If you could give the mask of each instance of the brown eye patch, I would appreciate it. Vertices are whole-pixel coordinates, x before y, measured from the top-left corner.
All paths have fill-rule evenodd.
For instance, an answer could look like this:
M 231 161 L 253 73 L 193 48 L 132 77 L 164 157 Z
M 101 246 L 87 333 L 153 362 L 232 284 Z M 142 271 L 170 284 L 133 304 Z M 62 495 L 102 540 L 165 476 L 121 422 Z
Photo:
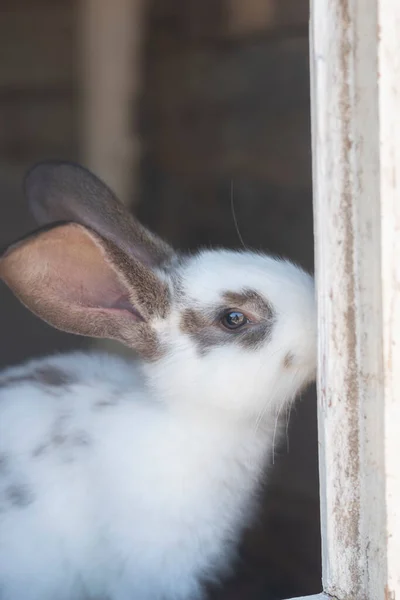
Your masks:
M 192 339 L 201 353 L 205 353 L 213 347 L 226 345 L 231 343 L 238 344 L 247 349 L 255 349 L 268 340 L 271 334 L 274 320 L 274 313 L 270 305 L 258 294 L 250 289 L 240 293 L 226 292 L 223 296 L 223 301 L 227 303 L 224 307 L 220 307 L 216 312 L 199 309 L 189 308 L 183 312 L 180 325 L 182 332 L 188 334 Z M 221 325 L 221 319 L 229 312 L 242 312 L 247 317 L 248 311 L 256 317 L 249 319 L 249 324 L 239 328 L 229 331 Z M 237 306 L 237 309 L 230 309 L 229 306 Z
M 228 291 L 223 294 L 223 300 L 229 305 L 242 308 L 246 310 L 253 311 L 262 319 L 271 321 L 275 318 L 275 314 L 271 304 L 267 301 L 254 290 L 245 290 L 241 292 L 232 292 Z

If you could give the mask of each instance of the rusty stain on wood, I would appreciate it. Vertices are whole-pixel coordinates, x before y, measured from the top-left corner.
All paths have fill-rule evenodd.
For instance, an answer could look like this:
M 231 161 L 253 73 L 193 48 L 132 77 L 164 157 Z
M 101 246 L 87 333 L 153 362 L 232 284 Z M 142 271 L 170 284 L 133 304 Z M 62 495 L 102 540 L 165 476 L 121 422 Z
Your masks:
M 396 600 L 395 593 L 394 591 L 390 590 L 389 586 L 387 584 L 384 589 L 384 600 Z

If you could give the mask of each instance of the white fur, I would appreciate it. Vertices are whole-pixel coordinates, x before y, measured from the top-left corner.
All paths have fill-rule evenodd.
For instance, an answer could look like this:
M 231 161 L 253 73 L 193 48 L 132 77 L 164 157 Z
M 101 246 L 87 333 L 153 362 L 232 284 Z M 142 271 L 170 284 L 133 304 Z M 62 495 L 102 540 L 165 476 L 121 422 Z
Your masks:
M 241 531 L 254 516 L 256 494 L 272 452 L 278 414 L 314 376 L 316 359 L 316 319 L 312 279 L 292 264 L 248 252 L 205 251 L 182 263 L 179 271 L 183 284 L 183 299 L 177 301 L 168 317 L 153 324 L 167 349 L 166 355 L 155 363 L 137 364 L 103 354 L 74 354 L 33 361 L 0 374 L 0 595 L 2 600 L 195 600 L 201 597 L 203 580 L 218 576 L 229 567 Z M 277 315 L 271 338 L 260 349 L 243 349 L 239 343 L 216 347 L 201 356 L 193 340 L 179 328 L 182 305 L 199 309 L 217 306 L 224 291 L 240 291 L 246 288 L 254 289 L 271 303 Z M 72 382 L 65 388 L 39 386 L 27 380 L 1 387 L 1 381 L 33 372 L 41 365 L 54 366 L 71 375 Z M 25 507 L 10 503 L 10 485 L 26 491 Z M 284 367 L 284 359 L 289 351 L 293 356 L 293 366 Z M 62 436 L 54 443 L 55 430 Z

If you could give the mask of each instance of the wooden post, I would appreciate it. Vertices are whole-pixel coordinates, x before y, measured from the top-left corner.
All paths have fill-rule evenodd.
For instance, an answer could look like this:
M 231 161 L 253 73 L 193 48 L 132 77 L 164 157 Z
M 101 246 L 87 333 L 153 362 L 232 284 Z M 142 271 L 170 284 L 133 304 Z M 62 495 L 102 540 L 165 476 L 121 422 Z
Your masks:
M 275 16 L 275 0 L 228 0 L 226 5 L 228 16 L 228 30 L 230 34 L 237 35 L 242 35 L 251 34 L 257 31 L 263 31 L 270 28 L 274 24 Z
M 400 2 L 393 0 L 311 0 L 311 35 L 313 162 L 316 256 L 319 320 L 319 426 L 324 588 L 326 593 L 341 600 L 393 600 L 400 597 L 400 43 Z
M 145 0 L 80 0 L 80 32 L 82 71 L 82 134 L 83 162 L 110 185 L 122 201 L 131 204 L 133 196 L 134 186 L 137 180 L 137 172 L 139 156 L 139 144 L 135 132 L 137 103 L 141 85 L 141 66 Z
M 83 163 L 105 181 L 125 204 L 132 206 L 134 201 L 139 167 L 140 147 L 136 134 L 136 114 L 141 86 L 142 41 L 145 24 L 144 14 L 147 0 L 80 0 L 79 29 L 82 85 L 81 138 Z M 126 356 L 133 355 L 130 350 L 111 340 L 94 340 L 92 345 L 96 348 Z

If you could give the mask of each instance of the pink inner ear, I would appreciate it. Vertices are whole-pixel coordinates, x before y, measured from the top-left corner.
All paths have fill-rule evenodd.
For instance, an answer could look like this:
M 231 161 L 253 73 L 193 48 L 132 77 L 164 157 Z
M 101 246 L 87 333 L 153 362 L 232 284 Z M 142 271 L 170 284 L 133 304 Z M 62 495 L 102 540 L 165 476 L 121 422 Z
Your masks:
M 114 301 L 108 308 L 116 310 L 127 311 L 133 316 L 135 320 L 140 321 L 144 321 L 143 317 L 140 315 L 139 311 L 137 311 L 129 300 L 128 296 L 122 295 Z
M 84 308 L 105 309 L 128 312 L 138 321 L 143 321 L 142 317 L 130 300 L 128 290 L 112 267 L 105 258 L 100 249 L 90 240 L 89 244 L 81 243 L 76 249 L 71 247 L 66 250 L 59 246 L 53 247 L 52 261 L 55 261 L 59 268 L 57 275 L 50 278 L 50 286 L 55 296 L 59 296 L 66 304 L 78 306 Z
M 135 306 L 131 296 L 134 292 L 125 281 L 102 241 L 91 232 L 80 225 L 68 224 L 42 232 L 10 248 L 0 261 L 0 276 L 10 287 L 23 303 L 44 320 L 62 330 L 85 335 L 117 339 L 125 343 L 132 342 L 132 323 L 145 320 Z M 127 261 L 124 268 L 130 268 Z

